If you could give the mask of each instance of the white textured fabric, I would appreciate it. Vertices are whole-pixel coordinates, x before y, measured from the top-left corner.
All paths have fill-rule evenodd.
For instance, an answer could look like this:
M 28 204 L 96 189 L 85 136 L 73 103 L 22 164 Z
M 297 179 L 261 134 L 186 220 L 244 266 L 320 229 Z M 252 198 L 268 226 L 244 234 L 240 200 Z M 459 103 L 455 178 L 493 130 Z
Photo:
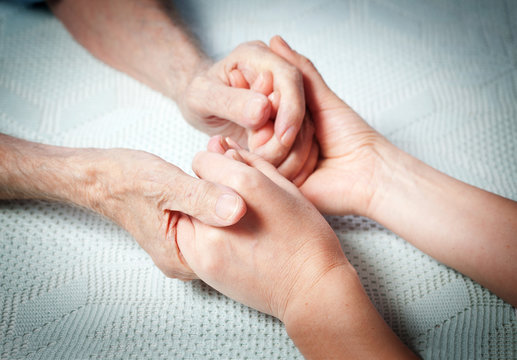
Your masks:
M 219 58 L 241 42 L 283 34 L 292 46 L 312 59 L 332 88 L 395 144 L 451 176 L 517 200 L 517 2 L 460 0 L 242 1 L 195 1 L 179 2 L 181 12 L 209 53 Z M 65 205 L 28 201 L 0 202 L 0 359 L 81 358 L 292 359 L 301 357 L 279 321 L 240 305 L 199 282 L 187 283 L 165 278 L 126 232 L 99 216 Z M 126 147 L 150 151 L 189 171 L 192 156 L 206 145 L 207 137 L 187 126 L 174 103 L 94 59 L 71 38 L 57 20 L 43 8 L 26 8 L 0 2 L 0 131 L 30 140 L 77 147 Z M 513 308 L 473 281 L 431 259 L 376 223 L 357 217 L 329 218 L 371 299 L 395 332 L 424 358 L 480 358 L 517 359 L 517 319 Z

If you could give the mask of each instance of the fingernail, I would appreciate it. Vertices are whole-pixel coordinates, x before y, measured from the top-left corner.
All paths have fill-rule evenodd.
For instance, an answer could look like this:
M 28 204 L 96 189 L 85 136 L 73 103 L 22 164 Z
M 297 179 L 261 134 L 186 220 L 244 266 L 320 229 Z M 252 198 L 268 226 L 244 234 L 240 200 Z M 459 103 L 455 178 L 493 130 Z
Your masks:
M 288 128 L 281 137 L 280 143 L 285 146 L 290 146 L 293 142 L 296 136 L 297 132 L 295 126 L 292 126 Z
M 230 137 L 226 137 L 225 139 L 227 144 L 232 148 L 240 150 L 242 149 L 242 147 L 232 139 Z
M 264 108 L 265 104 L 265 100 L 261 98 L 253 98 L 247 103 L 245 111 L 245 117 L 250 120 L 255 120 L 260 119 L 262 118 L 261 114 Z
M 217 216 L 223 220 L 227 221 L 232 219 L 239 209 L 240 207 L 240 203 L 239 199 L 235 196 L 227 194 L 222 194 L 219 198 L 216 203 L 215 212 Z
M 221 136 L 220 141 L 219 141 L 221 146 L 225 152 L 226 151 L 228 150 L 228 144 L 225 138 Z

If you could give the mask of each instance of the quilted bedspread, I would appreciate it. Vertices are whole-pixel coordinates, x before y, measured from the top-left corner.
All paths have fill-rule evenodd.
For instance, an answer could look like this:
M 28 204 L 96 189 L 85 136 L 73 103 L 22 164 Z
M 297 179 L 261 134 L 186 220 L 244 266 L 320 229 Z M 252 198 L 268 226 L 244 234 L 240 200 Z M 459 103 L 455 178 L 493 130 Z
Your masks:
M 295 49 L 311 58 L 334 91 L 396 145 L 442 171 L 471 184 L 517 200 L 517 2 L 513 0 L 351 0 L 297 1 L 293 0 L 237 1 L 192 0 L 177 3 L 181 14 L 209 54 L 220 59 L 241 42 L 282 34 Z M 110 221 L 82 209 L 55 203 L 31 201 L 0 201 L 0 359 L 89 358 L 184 359 L 302 359 L 280 321 L 230 300 L 199 281 L 187 283 L 164 277 L 130 235 Z M 75 42 L 56 18 L 43 6 L 25 7 L 2 2 L 0 6 L 0 132 L 35 141 L 73 147 L 125 147 L 150 151 L 188 171 L 194 154 L 205 147 L 209 138 L 187 125 L 174 102 L 100 62 Z M 327 217 L 340 239 L 345 253 L 357 270 L 364 287 L 382 316 L 407 345 L 425 359 L 517 359 L 517 321 L 515 309 L 470 279 L 428 257 L 385 228 L 363 217 Z

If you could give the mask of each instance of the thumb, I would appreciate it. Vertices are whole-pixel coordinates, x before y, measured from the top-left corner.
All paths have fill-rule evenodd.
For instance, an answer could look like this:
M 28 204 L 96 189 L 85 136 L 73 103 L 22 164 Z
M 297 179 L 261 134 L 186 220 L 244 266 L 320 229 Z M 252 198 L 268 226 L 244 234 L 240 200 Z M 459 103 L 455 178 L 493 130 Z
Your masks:
M 211 86 L 207 87 L 196 96 L 196 101 L 199 101 L 198 106 L 202 107 L 202 112 L 206 116 L 216 116 L 216 117 L 229 120 L 247 129 L 257 129 L 264 125 L 269 119 L 271 111 L 271 106 L 267 96 L 252 90 L 232 87 L 222 84 L 211 84 Z
M 171 186 L 170 193 L 173 194 L 165 203 L 166 208 L 170 210 L 175 210 L 191 216 L 206 224 L 216 226 L 228 226 L 234 224 L 240 220 L 246 211 L 246 205 L 244 201 L 235 191 L 228 187 L 203 180 L 198 179 L 181 172 L 175 179 Z
M 280 36 L 276 35 L 270 41 L 270 47 L 273 52 L 280 56 L 293 65 L 296 66 L 303 75 L 303 78 L 308 107 L 312 112 L 316 112 L 320 110 L 322 105 L 334 100 L 340 100 L 328 87 L 319 73 L 313 64 L 309 59 L 293 50 L 289 46 Z

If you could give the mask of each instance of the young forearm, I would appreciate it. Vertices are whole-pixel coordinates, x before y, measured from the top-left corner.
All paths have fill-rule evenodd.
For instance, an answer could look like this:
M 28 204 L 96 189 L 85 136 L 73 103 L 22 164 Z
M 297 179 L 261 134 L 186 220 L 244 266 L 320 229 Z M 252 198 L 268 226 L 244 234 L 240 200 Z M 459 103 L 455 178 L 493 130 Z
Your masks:
M 477 281 L 513 305 L 517 305 L 517 287 L 511 284 L 517 284 L 517 203 L 454 179 L 436 170 L 396 148 L 392 147 L 386 151 L 385 180 L 376 193 L 370 208 L 370 217 L 381 223 L 426 253 L 443 263 L 454 268 Z
M 392 331 L 380 316 L 364 291 L 355 271 L 349 266 L 332 269 L 312 290 L 296 303 L 290 305 L 290 309 L 284 320 L 288 334 L 304 356 L 308 359 L 397 359 L 416 358 Z
M 94 55 L 109 65 L 127 74 L 170 97 L 175 100 L 179 98 L 195 73 L 209 61 L 184 28 L 171 12 L 170 3 L 159 0 L 62 0 L 51 6 L 52 10 L 76 39 L 80 43 Z

